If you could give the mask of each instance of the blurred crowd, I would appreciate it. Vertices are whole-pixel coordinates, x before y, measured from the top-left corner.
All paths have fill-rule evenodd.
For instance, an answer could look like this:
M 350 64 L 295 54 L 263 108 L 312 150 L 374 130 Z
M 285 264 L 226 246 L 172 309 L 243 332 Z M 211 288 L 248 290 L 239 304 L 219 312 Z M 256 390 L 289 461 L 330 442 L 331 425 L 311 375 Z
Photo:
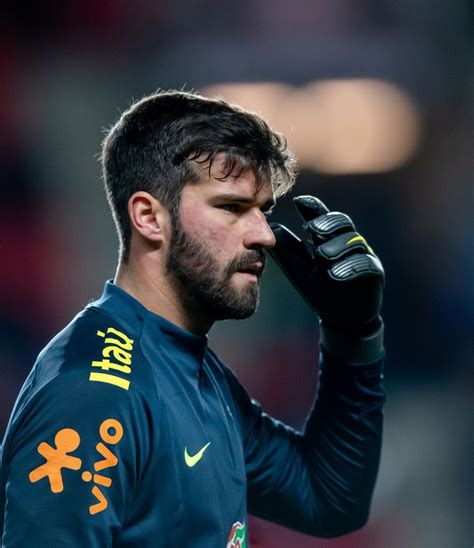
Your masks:
M 81 308 L 100 293 L 103 282 L 114 275 L 118 244 L 101 185 L 98 155 L 103 132 L 134 99 L 160 88 L 204 89 L 214 84 L 234 82 L 279 82 L 296 86 L 323 79 L 374 78 L 394 83 L 411 96 L 423 123 L 418 149 L 408 161 L 387 172 L 330 174 L 302 168 L 294 194 L 315 194 L 333 208 L 349 213 L 381 258 L 388 274 L 383 313 L 386 326 L 387 423 L 381 468 L 370 524 L 359 533 L 329 541 L 312 539 L 257 520 L 251 522 L 252 547 L 465 548 L 472 545 L 473 487 L 469 425 L 473 357 L 474 256 L 472 252 L 473 170 L 473 13 L 467 0 L 444 3 L 423 0 L 379 1 L 323 0 L 319 2 L 271 0 L 239 1 L 75 0 L 22 3 L 6 0 L 0 26 L 0 241 L 1 256 L 0 293 L 0 440 L 19 389 L 42 346 Z M 317 376 L 317 321 L 272 264 L 264 280 L 261 308 L 250 321 L 219 324 L 211 334 L 211 343 L 266 410 L 299 428 L 312 399 Z M 276 208 L 272 218 L 300 231 L 289 195 Z

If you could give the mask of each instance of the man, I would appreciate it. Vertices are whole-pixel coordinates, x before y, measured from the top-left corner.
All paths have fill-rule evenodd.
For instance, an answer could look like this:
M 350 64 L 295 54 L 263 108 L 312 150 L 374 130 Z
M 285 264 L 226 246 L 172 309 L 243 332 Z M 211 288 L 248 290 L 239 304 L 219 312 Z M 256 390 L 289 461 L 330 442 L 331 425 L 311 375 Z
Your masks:
M 266 218 L 276 199 L 293 185 L 293 160 L 284 140 L 257 116 L 222 102 L 183 92 L 165 92 L 145 98 L 126 111 L 104 140 L 102 160 L 106 190 L 120 239 L 120 260 L 115 280 L 42 351 L 17 400 L 3 444 L 1 491 L 3 514 L 3 546 L 158 547 L 191 546 L 199 547 L 248 546 L 247 512 L 313 535 L 328 537 L 352 532 L 366 522 L 379 461 L 384 393 L 381 383 L 382 325 L 379 315 L 384 271 L 373 252 L 345 214 L 330 213 L 318 199 L 306 196 L 295 200 L 312 240 L 307 247 L 282 225 L 269 226 Z M 249 317 L 256 309 L 266 250 L 271 250 L 276 261 L 322 320 L 322 359 L 319 394 L 302 434 L 265 415 L 209 347 L 206 335 L 216 320 Z

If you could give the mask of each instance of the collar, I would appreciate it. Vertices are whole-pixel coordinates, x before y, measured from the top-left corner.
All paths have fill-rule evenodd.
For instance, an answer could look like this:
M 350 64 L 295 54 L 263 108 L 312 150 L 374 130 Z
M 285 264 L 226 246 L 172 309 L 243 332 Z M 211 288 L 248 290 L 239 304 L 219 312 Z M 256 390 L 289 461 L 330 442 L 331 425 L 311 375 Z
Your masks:
M 99 309 L 119 323 L 134 337 L 140 340 L 143 350 L 152 363 L 156 361 L 154 357 L 165 341 L 165 346 L 171 350 L 182 367 L 189 372 L 200 372 L 208 341 L 207 335 L 197 335 L 183 329 L 164 318 L 150 311 L 127 292 L 113 284 L 112 280 L 108 280 L 105 284 L 102 296 L 97 300 L 91 303 L 86 307 Z

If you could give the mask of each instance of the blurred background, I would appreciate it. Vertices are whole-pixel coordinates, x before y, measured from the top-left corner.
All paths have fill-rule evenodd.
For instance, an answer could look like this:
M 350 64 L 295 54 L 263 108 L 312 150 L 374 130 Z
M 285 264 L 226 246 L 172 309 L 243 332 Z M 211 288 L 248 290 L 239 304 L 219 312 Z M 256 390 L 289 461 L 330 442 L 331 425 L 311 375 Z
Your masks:
M 114 276 L 118 244 L 102 187 L 97 157 L 104 131 L 132 101 L 159 88 L 180 88 L 225 97 L 264 115 L 276 129 L 285 132 L 299 159 L 300 175 L 292 195 L 311 193 L 323 199 L 331 208 L 349 213 L 381 258 L 388 273 L 385 298 L 387 406 L 382 462 L 369 525 L 359 532 L 332 540 L 316 540 L 252 518 L 249 533 L 254 547 L 385 548 L 462 548 L 472 546 L 474 506 L 472 430 L 474 259 L 472 240 L 473 196 L 474 13 L 468 0 L 357 0 L 284 1 L 150 0 L 48 0 L 29 4 L 4 0 L 0 29 L 0 254 L 0 440 L 17 394 L 40 349 L 86 302 L 100 295 L 105 280 Z M 316 319 L 272 264 L 264 281 L 260 311 L 249 321 L 223 323 L 212 330 L 211 344 L 268 412 L 300 428 L 314 394 L 318 361 L 318 336 Z M 282 199 L 271 218 L 301 232 L 289 196 Z

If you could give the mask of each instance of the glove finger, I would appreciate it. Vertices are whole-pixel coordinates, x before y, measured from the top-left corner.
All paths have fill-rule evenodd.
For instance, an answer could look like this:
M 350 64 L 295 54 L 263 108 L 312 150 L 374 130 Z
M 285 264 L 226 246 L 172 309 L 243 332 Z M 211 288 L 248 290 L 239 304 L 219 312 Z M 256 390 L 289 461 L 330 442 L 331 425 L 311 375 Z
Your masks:
M 356 230 L 354 224 L 349 216 L 343 213 L 337 212 L 330 212 L 308 222 L 305 228 L 310 234 L 315 245 L 318 246 L 331 239 L 338 234 Z
M 331 302 L 327 303 L 329 307 L 325 312 L 327 325 L 335 329 L 365 331 L 368 325 L 378 317 L 382 303 L 384 280 L 383 268 L 378 258 L 367 254 L 357 254 L 345 258 L 332 266 L 327 272 L 334 285 Z
M 383 267 L 377 256 L 366 254 L 356 254 L 345 258 L 330 267 L 328 271 L 330 277 L 339 281 L 348 281 L 363 277 L 367 278 L 368 277 L 380 278 L 383 284 L 385 276 Z
M 327 207 L 322 201 L 315 197 L 310 195 L 303 195 L 294 198 L 293 201 L 295 205 L 298 212 L 305 222 L 307 222 L 327 213 L 329 213 L 329 209 Z
M 376 256 L 373 250 L 367 242 L 365 238 L 355 231 L 349 231 L 351 232 L 346 232 L 327 241 L 320 245 L 316 250 L 316 254 L 330 261 L 334 261 L 361 251 Z
M 270 226 L 275 236 L 276 240 L 276 245 L 267 251 L 282 269 L 291 270 L 298 268 L 312 268 L 312 259 L 303 241 L 299 238 L 285 226 L 278 223 L 270 223 Z
M 337 212 L 330 212 L 324 203 L 316 197 L 309 195 L 295 197 L 294 200 L 298 212 L 305 222 L 304 229 L 308 231 L 314 244 L 318 246 L 338 233 L 355 230 L 355 226 L 349 216 L 343 213 Z
M 272 258 L 294 286 L 304 299 L 307 299 L 303 289 L 307 289 L 308 281 L 308 273 L 314 269 L 314 264 L 310 255 L 304 243 L 286 227 L 277 223 L 271 223 L 270 226 L 274 233 L 276 238 L 276 242 L 275 246 L 267 251 Z

